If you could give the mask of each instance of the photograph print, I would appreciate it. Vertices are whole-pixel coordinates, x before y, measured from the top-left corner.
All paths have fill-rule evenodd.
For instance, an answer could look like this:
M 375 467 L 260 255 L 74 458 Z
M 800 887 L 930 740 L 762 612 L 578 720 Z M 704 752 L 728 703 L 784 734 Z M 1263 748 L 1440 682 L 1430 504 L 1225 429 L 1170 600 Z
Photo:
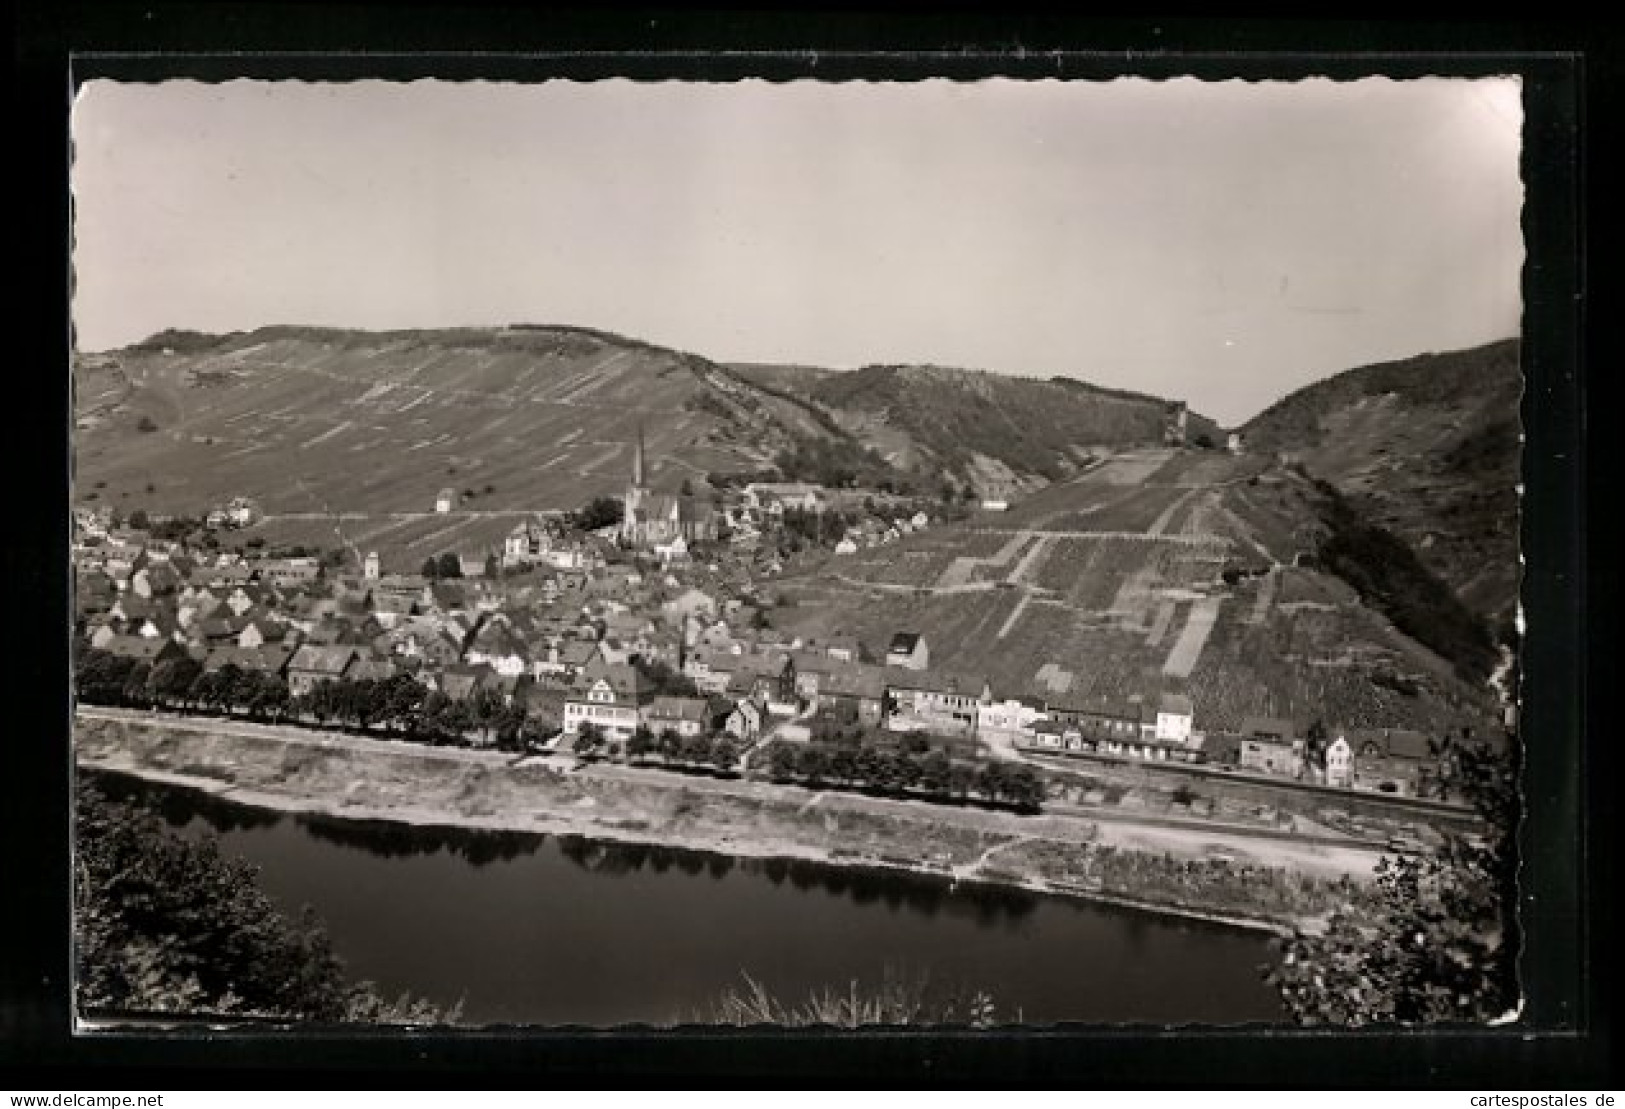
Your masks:
M 1518 76 L 1347 80 L 487 81 L 82 80 L 72 109 L 73 1000 L 81 1032 L 191 1019 L 245 1032 L 264 1025 L 557 1026 L 1489 1026 L 1520 1014 L 1516 866 L 1519 738 L 1523 88 Z

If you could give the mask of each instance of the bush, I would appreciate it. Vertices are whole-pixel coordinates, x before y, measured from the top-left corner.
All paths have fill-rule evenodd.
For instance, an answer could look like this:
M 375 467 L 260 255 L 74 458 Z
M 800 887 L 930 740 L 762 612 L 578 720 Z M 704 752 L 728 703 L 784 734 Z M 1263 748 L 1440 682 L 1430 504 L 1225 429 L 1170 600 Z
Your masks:
M 433 1021 L 457 1018 L 408 997 L 391 1006 L 368 983 L 348 984 L 322 924 L 310 912 L 298 920 L 283 915 L 257 884 L 252 866 L 222 857 L 214 839 L 194 842 L 165 829 L 158 815 L 108 797 L 87 781 L 77 789 L 75 812 L 76 997 L 80 1006 L 89 1014 L 171 1013 L 270 1017 L 306 1021 Z

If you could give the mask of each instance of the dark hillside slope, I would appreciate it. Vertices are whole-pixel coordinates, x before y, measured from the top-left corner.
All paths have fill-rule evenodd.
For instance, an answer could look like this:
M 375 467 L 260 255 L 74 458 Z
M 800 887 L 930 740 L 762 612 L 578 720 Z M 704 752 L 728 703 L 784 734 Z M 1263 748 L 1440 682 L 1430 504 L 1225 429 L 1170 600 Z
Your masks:
M 1521 445 L 1519 408 L 1522 386 L 1517 340 L 1506 340 L 1477 348 L 1354 369 L 1301 389 L 1267 409 L 1241 429 L 1248 451 L 1287 454 L 1336 487 L 1361 514 L 1404 539 L 1468 607 L 1505 629 L 1516 600 L 1518 492 Z
M 872 366 L 819 379 L 812 391 L 813 398 L 833 411 L 862 413 L 902 433 L 942 469 L 962 476 L 970 473 L 977 456 L 997 462 L 1017 473 L 1057 481 L 1074 473 L 1091 448 L 1158 445 L 1163 441 L 1173 406 L 1168 401 L 1144 395 L 1104 389 L 1066 378 L 1047 381 L 932 366 Z

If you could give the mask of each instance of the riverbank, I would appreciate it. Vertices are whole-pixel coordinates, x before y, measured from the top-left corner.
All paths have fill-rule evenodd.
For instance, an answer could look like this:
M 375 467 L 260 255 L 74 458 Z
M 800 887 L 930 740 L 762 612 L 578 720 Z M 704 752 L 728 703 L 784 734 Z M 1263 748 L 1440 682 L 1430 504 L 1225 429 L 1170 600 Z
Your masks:
M 1346 881 L 1204 858 L 1201 842 L 1151 841 L 1170 850 L 1140 850 L 1104 839 L 1100 825 L 1072 815 L 1027 816 L 808 790 L 749 780 L 716 780 L 613 765 L 573 769 L 560 758 L 520 758 L 492 751 L 440 748 L 284 727 L 89 709 L 79 716 L 75 746 L 80 765 L 202 791 L 238 803 L 282 812 L 423 826 L 571 836 L 629 844 L 652 844 L 746 858 L 798 860 L 839 867 L 857 867 L 999 886 L 1274 932 L 1320 917 L 1351 894 Z M 1237 840 L 1236 835 L 1214 834 L 1208 841 Z

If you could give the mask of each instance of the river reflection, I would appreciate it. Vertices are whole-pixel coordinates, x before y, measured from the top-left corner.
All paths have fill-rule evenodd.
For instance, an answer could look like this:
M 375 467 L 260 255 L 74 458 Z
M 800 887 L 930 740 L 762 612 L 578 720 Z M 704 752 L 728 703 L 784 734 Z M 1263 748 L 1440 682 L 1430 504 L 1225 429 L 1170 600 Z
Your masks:
M 410 990 L 445 1004 L 464 999 L 466 1017 L 477 1022 L 608 1025 L 691 1020 L 746 973 L 789 1000 L 856 980 L 878 984 L 887 974 L 926 975 L 937 987 L 988 990 L 1003 1017 L 1035 1022 L 1278 1022 L 1282 1010 L 1258 971 L 1273 955 L 1260 935 L 1128 910 L 937 877 L 778 859 L 746 859 L 663 846 L 275 814 L 192 791 L 151 785 L 115 775 L 95 775 L 105 792 L 149 804 L 185 834 L 217 834 L 222 851 L 257 864 L 266 891 L 292 912 L 307 903 L 317 909 L 352 973 L 391 991 Z

